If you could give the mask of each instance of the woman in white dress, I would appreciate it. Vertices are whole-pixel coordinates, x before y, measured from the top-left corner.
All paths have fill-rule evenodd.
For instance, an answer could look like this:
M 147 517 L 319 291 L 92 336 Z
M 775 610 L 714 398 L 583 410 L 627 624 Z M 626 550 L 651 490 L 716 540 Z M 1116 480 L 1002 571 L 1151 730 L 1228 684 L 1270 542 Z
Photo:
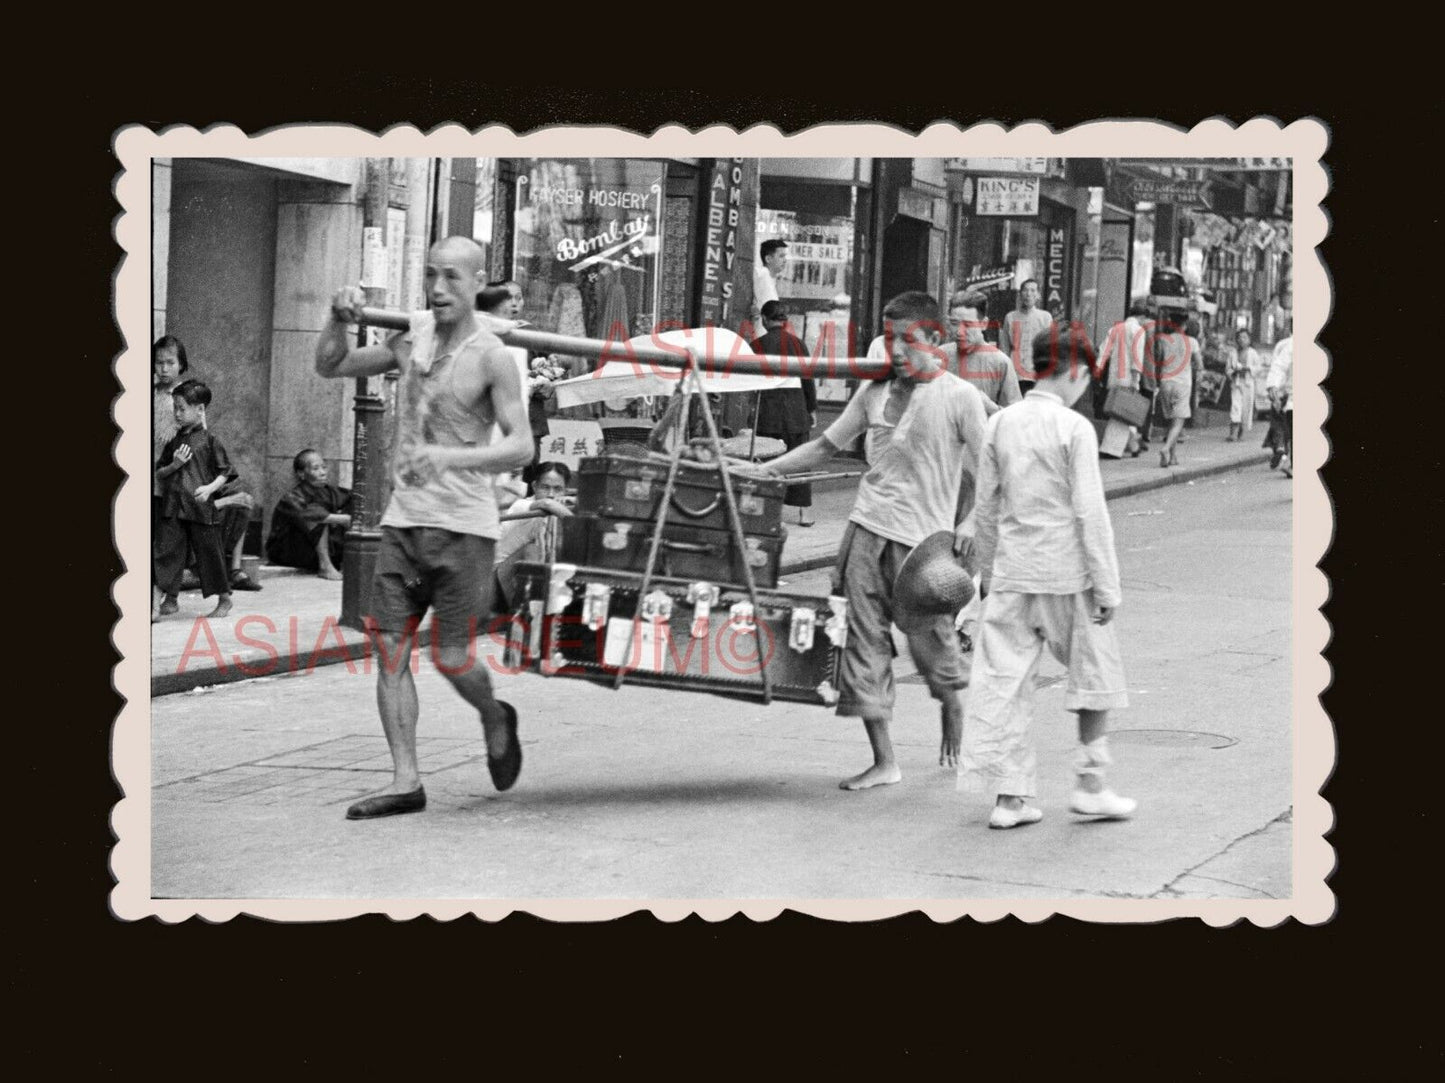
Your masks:
M 1251 336 L 1249 330 L 1241 329 L 1236 334 L 1236 345 L 1228 359 L 1227 372 L 1231 383 L 1230 396 L 1230 431 L 1225 441 L 1230 442 L 1243 439 L 1244 432 L 1252 431 L 1255 409 L 1255 376 L 1260 363 L 1258 354 L 1251 345 Z

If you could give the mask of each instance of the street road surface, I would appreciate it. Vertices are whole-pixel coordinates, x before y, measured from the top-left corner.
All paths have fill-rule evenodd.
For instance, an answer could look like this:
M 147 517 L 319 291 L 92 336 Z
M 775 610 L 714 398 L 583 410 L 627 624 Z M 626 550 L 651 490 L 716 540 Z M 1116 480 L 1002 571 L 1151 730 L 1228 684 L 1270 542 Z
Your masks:
M 956 793 L 954 771 L 937 766 L 938 713 L 903 651 L 894 738 L 905 779 L 900 785 L 849 794 L 835 785 L 870 762 L 863 726 L 821 708 L 785 704 L 764 707 L 702 695 L 630 688 L 615 692 L 578 681 L 526 675 L 497 677 L 499 695 L 519 707 L 526 760 L 520 782 L 505 795 L 491 789 L 477 718 L 423 658 L 419 676 L 421 756 L 429 807 L 424 813 L 368 822 L 345 821 L 345 806 L 388 780 L 389 761 L 374 703 L 374 678 L 339 664 L 305 675 L 251 681 L 160 698 L 152 702 L 153 896 L 175 898 L 1071 898 L 1084 896 L 1285 898 L 1291 892 L 1290 483 L 1281 474 L 1256 467 L 1110 502 L 1126 593 L 1118 620 L 1132 707 L 1113 716 L 1114 788 L 1141 803 L 1136 819 L 1119 823 L 1079 822 L 1066 810 L 1075 740 L 1073 718 L 1062 710 L 1062 667 L 1045 657 L 1035 727 L 1044 821 L 1004 833 L 985 828 L 991 799 Z M 826 571 L 792 578 L 789 589 L 824 590 Z

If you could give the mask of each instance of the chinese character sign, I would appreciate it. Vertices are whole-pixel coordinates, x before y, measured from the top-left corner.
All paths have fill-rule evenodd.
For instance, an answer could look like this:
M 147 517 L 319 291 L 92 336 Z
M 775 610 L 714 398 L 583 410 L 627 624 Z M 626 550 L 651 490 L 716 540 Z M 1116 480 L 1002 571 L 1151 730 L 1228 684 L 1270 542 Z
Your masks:
M 1033 216 L 1038 214 L 1040 185 L 1037 177 L 978 177 L 975 198 L 975 214 L 982 216 Z
M 582 458 L 595 457 L 603 452 L 604 438 L 600 425 L 594 421 L 576 421 L 548 419 L 548 435 L 541 439 L 540 461 L 561 461 L 575 473 Z

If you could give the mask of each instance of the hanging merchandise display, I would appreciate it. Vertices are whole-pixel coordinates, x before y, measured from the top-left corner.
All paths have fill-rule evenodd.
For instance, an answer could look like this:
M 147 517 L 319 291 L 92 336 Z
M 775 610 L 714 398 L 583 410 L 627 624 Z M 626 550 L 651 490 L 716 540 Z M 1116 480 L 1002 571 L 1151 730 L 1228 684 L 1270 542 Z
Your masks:
M 556 313 L 553 331 L 621 341 L 632 336 L 639 325 L 650 332 L 658 309 L 664 166 L 659 162 L 638 159 L 586 158 L 578 159 L 524 159 L 519 163 L 515 218 L 515 237 L 512 275 L 523 289 L 526 311 Z

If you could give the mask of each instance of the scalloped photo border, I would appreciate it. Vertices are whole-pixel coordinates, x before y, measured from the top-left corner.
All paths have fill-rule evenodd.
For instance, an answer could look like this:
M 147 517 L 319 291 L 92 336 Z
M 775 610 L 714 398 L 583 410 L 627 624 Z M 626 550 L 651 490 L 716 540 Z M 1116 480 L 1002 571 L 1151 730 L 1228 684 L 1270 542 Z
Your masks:
M 113 677 L 124 702 L 113 731 L 113 769 L 122 796 L 112 808 L 111 911 L 122 920 L 223 921 L 242 914 L 283 921 L 331 920 L 368 914 L 449 919 L 471 914 L 492 922 L 518 911 L 558 921 L 605 921 L 642 910 L 670 923 L 694 914 L 713 922 L 741 914 L 760 922 L 789 910 L 833 920 L 873 920 L 919 911 L 940 922 L 965 917 L 988 923 L 1011 915 L 1030 923 L 1061 915 L 1092 921 L 1145 923 L 1192 917 L 1217 927 L 1243 921 L 1271 927 L 1292 918 L 1309 925 L 1328 921 L 1334 915 L 1332 809 L 1321 793 L 1336 760 L 1335 732 L 1318 699 L 1331 682 L 1330 668 L 1322 655 L 1331 633 L 1322 611 L 1330 586 L 1319 566 L 1333 535 L 1333 509 L 1319 474 L 1330 452 L 1322 427 L 1330 409 L 1323 385 L 1329 359 L 1317 340 L 1331 310 L 1331 284 L 1318 250 L 1330 227 L 1326 212 L 1328 127 L 1313 117 L 1288 122 L 1257 116 L 1237 125 L 1223 118 L 1205 119 L 1189 130 L 1151 120 L 1098 120 L 1055 132 L 1037 121 L 1018 125 L 934 123 L 916 135 L 887 124 L 826 124 L 788 135 L 764 124 L 741 131 L 719 124 L 693 132 L 677 125 L 662 125 L 651 136 L 612 127 L 550 127 L 522 134 L 500 125 L 469 131 L 455 124 L 425 132 L 399 125 L 378 134 L 343 125 L 296 125 L 249 135 L 234 126 L 148 128 L 128 125 L 115 134 L 117 218 L 114 232 L 122 252 L 112 302 L 125 347 L 114 363 L 123 390 L 115 403 L 116 459 L 127 477 L 114 503 L 115 539 L 125 570 L 112 587 L 120 617 L 112 637 L 121 656 Z M 1293 480 L 1293 739 L 1292 898 L 1282 899 L 792 899 L 156 899 L 151 897 L 151 809 L 149 609 L 150 605 L 148 434 L 151 255 L 152 159 L 187 157 L 811 157 L 852 157 L 864 152 L 875 157 L 1027 156 L 1289 157 L 1293 158 L 1293 267 L 1295 346 L 1295 476 Z

